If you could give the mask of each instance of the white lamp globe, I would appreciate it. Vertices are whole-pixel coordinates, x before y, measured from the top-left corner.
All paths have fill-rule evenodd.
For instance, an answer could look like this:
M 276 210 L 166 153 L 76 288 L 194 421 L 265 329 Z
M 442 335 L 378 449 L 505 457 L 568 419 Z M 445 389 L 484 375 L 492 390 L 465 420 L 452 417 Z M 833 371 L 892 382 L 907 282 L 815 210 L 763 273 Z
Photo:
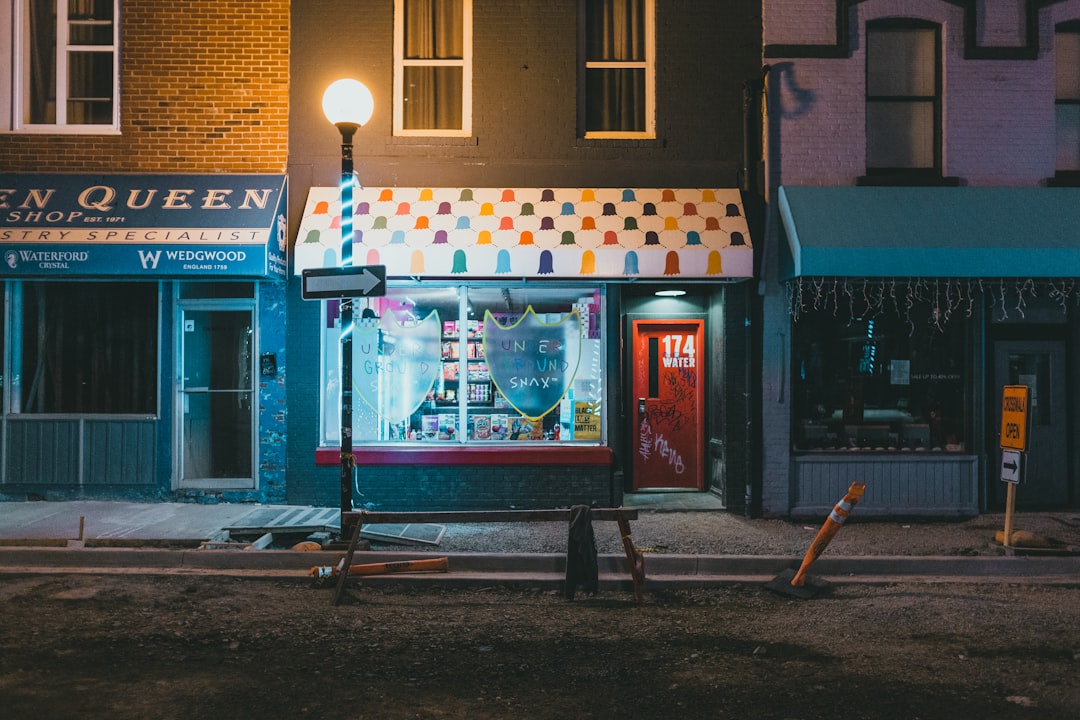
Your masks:
M 373 114 L 374 106 L 373 96 L 367 87 L 362 83 L 353 79 L 340 79 L 329 85 L 324 93 L 322 102 L 324 113 L 329 121 L 336 126 L 342 123 L 362 126 L 368 122 Z

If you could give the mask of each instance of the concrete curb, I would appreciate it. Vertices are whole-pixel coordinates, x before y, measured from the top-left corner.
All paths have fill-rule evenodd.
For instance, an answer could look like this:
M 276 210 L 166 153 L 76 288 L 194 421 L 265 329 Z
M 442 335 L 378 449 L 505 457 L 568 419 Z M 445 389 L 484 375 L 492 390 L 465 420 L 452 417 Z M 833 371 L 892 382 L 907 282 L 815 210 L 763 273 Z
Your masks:
M 257 578 L 294 578 L 308 583 L 311 567 L 336 565 L 344 555 L 340 552 L 300 552 L 284 550 L 237 550 L 0 547 L 0 575 L 44 574 L 215 575 Z M 823 557 L 813 565 L 812 574 L 837 584 L 908 582 L 1026 583 L 1080 586 L 1080 556 L 1034 556 L 959 557 L 869 556 Z M 449 573 L 414 573 L 362 577 L 363 584 L 508 585 L 560 587 L 565 575 L 565 555 L 559 554 L 396 552 L 356 552 L 353 562 L 357 564 L 437 557 L 449 557 Z M 782 556 L 645 555 L 646 588 L 697 587 L 764 582 L 801 563 L 801 558 Z M 601 589 L 632 589 L 625 556 L 599 555 Z

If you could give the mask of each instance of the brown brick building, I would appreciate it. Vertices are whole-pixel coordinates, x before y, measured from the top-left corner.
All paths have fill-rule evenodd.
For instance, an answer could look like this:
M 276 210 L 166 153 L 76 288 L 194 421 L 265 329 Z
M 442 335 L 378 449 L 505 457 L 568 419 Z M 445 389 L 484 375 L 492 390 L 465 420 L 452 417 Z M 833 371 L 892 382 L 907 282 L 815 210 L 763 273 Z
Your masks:
M 0 75 L 0 240 L 4 254 L 4 424 L 0 486 L 2 496 L 168 496 L 191 493 L 269 501 L 284 499 L 284 345 L 283 276 L 288 140 L 290 4 L 283 0 L 254 3 L 240 1 L 60 0 L 54 5 L 16 0 L 0 9 L 0 54 L 16 61 Z

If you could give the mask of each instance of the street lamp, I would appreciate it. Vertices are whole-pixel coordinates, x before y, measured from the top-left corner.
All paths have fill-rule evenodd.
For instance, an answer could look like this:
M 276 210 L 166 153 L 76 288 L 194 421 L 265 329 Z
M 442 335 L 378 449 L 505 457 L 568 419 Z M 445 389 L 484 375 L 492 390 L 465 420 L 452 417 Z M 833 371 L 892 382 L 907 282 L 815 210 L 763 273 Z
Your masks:
M 322 102 L 324 113 L 329 121 L 339 129 L 341 136 L 341 177 L 340 188 L 341 210 L 341 234 L 340 267 L 352 266 L 353 214 L 353 189 L 354 177 L 352 139 L 356 131 L 370 120 L 374 108 L 373 97 L 366 86 L 354 79 L 340 79 L 327 86 Z M 341 353 L 340 384 L 341 388 L 340 413 L 340 509 L 342 514 L 352 511 L 352 489 L 355 464 L 352 445 L 353 334 L 353 309 L 352 298 L 343 298 L 340 303 Z M 342 517 L 341 531 L 346 534 L 347 530 Z

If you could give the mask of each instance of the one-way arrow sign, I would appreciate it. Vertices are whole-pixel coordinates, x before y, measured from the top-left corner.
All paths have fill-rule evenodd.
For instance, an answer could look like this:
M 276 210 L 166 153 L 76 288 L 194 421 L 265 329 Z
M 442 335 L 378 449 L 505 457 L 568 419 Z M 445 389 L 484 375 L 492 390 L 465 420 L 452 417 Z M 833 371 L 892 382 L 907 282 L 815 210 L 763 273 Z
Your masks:
M 1002 450 L 1001 481 L 1014 484 L 1019 484 L 1022 461 L 1022 453 L 1019 451 L 1004 449 Z
M 313 299 L 342 299 L 346 298 L 384 296 L 386 292 L 386 267 L 381 265 L 351 267 L 304 269 L 302 273 L 302 298 L 306 300 Z

